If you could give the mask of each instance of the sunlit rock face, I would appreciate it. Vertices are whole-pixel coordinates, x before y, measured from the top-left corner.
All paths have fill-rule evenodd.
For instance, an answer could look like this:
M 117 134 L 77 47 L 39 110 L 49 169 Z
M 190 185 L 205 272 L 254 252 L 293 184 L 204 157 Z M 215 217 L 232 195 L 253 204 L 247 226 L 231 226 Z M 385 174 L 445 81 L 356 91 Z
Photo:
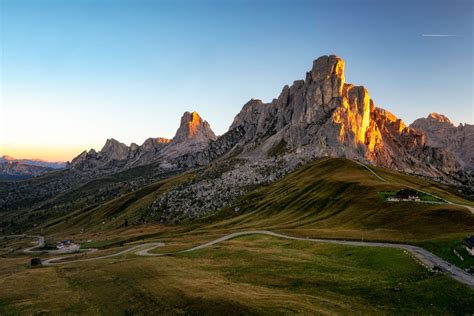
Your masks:
M 429 146 L 441 148 L 453 153 L 456 158 L 466 170 L 474 171 L 474 125 L 468 124 L 460 124 L 459 126 L 455 126 L 446 116 L 436 113 L 431 113 L 425 118 L 420 118 L 415 121 L 409 126 L 424 133 L 426 142 Z
M 182 115 L 180 126 L 177 131 L 172 143 L 180 143 L 187 142 L 191 140 L 195 142 L 209 142 L 209 140 L 215 140 L 216 138 L 215 134 L 211 129 L 209 123 L 201 118 L 197 112 L 186 112 Z

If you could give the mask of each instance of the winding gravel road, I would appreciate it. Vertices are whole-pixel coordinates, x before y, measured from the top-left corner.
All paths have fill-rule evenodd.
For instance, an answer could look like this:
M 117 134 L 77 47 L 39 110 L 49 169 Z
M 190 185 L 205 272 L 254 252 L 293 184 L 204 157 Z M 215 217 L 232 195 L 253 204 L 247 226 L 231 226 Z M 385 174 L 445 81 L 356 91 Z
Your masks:
M 424 265 L 431 269 L 436 268 L 443 271 L 454 279 L 474 289 L 474 276 L 440 258 L 432 253 L 422 248 L 413 245 L 378 242 L 337 240 L 333 239 L 321 239 L 294 237 L 264 230 L 252 230 L 232 233 L 216 239 L 204 244 L 176 252 L 155 254 L 149 252 L 157 248 L 166 245 L 162 242 L 150 243 L 145 243 L 133 246 L 129 248 L 113 254 L 96 257 L 64 261 L 64 259 L 75 257 L 75 255 L 64 256 L 47 259 L 43 261 L 43 265 L 48 266 L 62 264 L 97 260 L 115 257 L 128 253 L 133 253 L 139 256 L 144 256 L 153 257 L 171 255 L 182 253 L 190 252 L 206 248 L 224 241 L 242 236 L 259 234 L 262 235 L 268 235 L 280 238 L 312 242 L 336 244 L 353 246 L 374 247 L 381 247 L 399 249 L 410 253 Z M 2 238 L 19 237 L 37 238 L 35 245 L 23 250 L 24 253 L 45 253 L 58 254 L 57 250 L 34 250 L 45 246 L 45 240 L 43 236 L 35 235 L 13 235 Z M 379 175 L 372 169 L 368 166 L 353 159 L 353 161 L 365 168 L 380 180 L 388 183 L 388 181 Z M 468 208 L 474 215 L 474 207 L 457 204 L 444 200 L 450 204 L 462 206 Z M 88 249 L 80 251 L 85 252 L 94 252 L 99 249 Z M 418 191 L 438 197 L 432 194 L 417 189 Z
M 474 289 L 474 277 L 463 270 L 449 263 L 425 249 L 411 245 L 380 242 L 356 241 L 295 237 L 264 230 L 252 230 L 232 233 L 198 246 L 176 252 L 155 254 L 149 251 L 165 245 L 161 242 L 140 244 L 110 255 L 74 260 L 64 261 L 64 259 L 73 257 L 74 255 L 51 258 L 43 261 L 43 265 L 48 266 L 62 264 L 97 260 L 115 257 L 128 253 L 133 253 L 139 256 L 157 257 L 190 252 L 206 248 L 224 241 L 242 236 L 251 235 L 268 235 L 280 238 L 303 241 L 344 245 L 370 247 L 379 247 L 399 249 L 410 253 L 424 265 L 431 269 L 436 268 L 441 270 L 454 279 Z M 40 236 L 25 236 L 37 238 L 36 246 L 25 249 L 24 252 L 29 253 L 41 252 L 43 253 L 49 251 L 33 250 L 39 246 L 44 245 L 44 237 Z M 95 251 L 98 249 L 91 249 L 87 251 Z

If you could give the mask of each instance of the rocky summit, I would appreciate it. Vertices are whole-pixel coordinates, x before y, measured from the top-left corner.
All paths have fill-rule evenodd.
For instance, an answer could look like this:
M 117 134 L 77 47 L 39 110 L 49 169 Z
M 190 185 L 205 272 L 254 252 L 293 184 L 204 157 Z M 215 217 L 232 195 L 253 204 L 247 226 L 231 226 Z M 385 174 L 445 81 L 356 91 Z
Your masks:
M 185 112 L 182 117 L 180 125 L 173 139 L 167 147 L 163 151 L 161 158 L 164 159 L 172 159 L 190 153 L 199 151 L 207 147 L 210 142 L 216 140 L 216 136 L 210 127 L 209 123 L 201 118 L 197 112 Z
M 414 121 L 410 126 L 410 127 L 423 132 L 425 136 L 426 142 L 429 146 L 441 148 L 452 153 L 463 167 L 468 170 L 474 171 L 474 125 L 468 124 L 460 124 L 456 127 L 446 116 L 436 113 L 431 113 L 425 118 L 420 118 Z

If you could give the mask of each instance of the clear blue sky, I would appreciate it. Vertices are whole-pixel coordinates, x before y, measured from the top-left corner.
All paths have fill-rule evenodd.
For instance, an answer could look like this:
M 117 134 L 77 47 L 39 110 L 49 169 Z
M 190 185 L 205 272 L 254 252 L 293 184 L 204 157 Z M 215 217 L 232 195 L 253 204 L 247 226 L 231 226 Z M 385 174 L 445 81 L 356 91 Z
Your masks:
M 319 55 L 336 54 L 346 61 L 346 82 L 366 86 L 376 105 L 388 109 L 408 123 L 433 111 L 445 114 L 455 122 L 473 123 L 473 2 L 469 0 L 443 0 L 289 1 L 203 1 L 77 0 L 1 0 L 1 75 L 0 154 L 6 154 L 64 160 L 70 159 L 81 150 L 93 147 L 99 149 L 107 138 L 113 137 L 125 143 L 135 142 L 140 144 L 148 137 L 173 137 L 183 111 L 194 110 L 207 120 L 218 135 L 224 133 L 244 103 L 253 98 L 269 101 L 278 96 L 283 86 L 301 78 Z M 421 34 L 445 34 L 454 36 L 428 37 Z

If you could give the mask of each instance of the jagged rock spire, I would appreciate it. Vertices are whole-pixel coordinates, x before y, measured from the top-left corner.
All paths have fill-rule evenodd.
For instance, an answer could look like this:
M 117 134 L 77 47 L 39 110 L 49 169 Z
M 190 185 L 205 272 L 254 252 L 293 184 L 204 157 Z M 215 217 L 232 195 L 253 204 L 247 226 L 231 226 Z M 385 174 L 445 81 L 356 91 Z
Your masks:
M 175 136 L 173 139 L 173 143 L 180 143 L 185 142 L 191 140 L 208 142 L 210 140 L 215 140 L 216 136 L 210 127 L 209 123 L 201 118 L 197 112 L 186 112 L 182 115 L 180 126 L 177 131 Z

